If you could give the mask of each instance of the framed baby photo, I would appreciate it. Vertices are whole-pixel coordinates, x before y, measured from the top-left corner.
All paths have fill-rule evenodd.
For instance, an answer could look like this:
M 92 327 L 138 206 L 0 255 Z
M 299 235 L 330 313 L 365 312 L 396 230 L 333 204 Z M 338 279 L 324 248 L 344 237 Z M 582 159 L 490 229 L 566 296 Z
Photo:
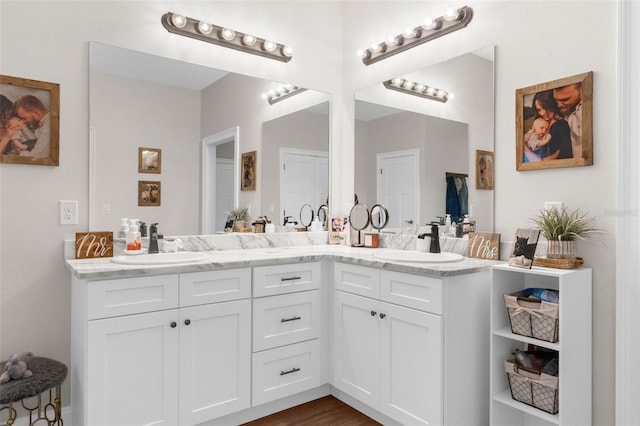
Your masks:
M 256 180 L 257 154 L 256 150 L 251 152 L 243 153 L 241 160 L 241 190 L 256 190 Z
M 138 181 L 138 206 L 161 206 L 161 181 Z
M 516 90 L 516 170 L 520 171 L 556 168 L 588 166 L 593 164 L 593 137 L 592 126 L 593 94 L 593 72 L 584 73 Z
M 532 267 L 539 238 L 540 230 L 533 228 L 517 228 L 511 252 L 509 257 L 508 264 L 512 266 L 528 269 Z
M 475 153 L 476 185 L 476 189 L 483 189 L 490 190 L 494 189 L 494 163 L 493 152 L 480 150 L 476 150 Z
M 150 173 L 161 174 L 161 149 L 138 147 L 138 173 Z
M 59 127 L 60 93 L 59 84 L 8 76 L 0 74 L 0 163 L 59 166 Z

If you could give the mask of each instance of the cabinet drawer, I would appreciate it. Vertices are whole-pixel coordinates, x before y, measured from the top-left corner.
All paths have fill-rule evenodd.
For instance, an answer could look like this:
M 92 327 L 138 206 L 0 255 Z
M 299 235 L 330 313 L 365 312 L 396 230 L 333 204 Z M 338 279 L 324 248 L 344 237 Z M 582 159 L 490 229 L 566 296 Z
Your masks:
M 438 278 L 428 277 L 389 271 L 381 271 L 381 299 L 396 304 L 417 309 L 428 312 L 441 315 L 443 312 L 443 299 L 442 295 L 443 291 L 443 281 Z
M 321 309 L 321 303 L 320 290 L 312 290 L 303 292 L 253 299 L 253 348 L 254 352 L 320 337 Z
M 174 308 L 178 308 L 178 275 L 163 275 L 134 278 L 94 281 L 87 283 L 87 294 L 88 304 L 87 308 L 88 320 L 140 313 Z
M 271 266 L 259 267 L 253 268 L 253 293 L 254 297 L 267 296 L 320 288 L 321 278 L 321 270 L 319 261 L 311 263 L 305 263 Z
M 245 268 L 241 269 L 233 269 L 180 274 L 180 306 L 189 306 L 250 298 L 251 288 L 251 272 L 250 268 Z
M 337 263 L 336 262 L 334 272 L 335 289 L 346 291 L 352 293 L 374 298 L 380 298 L 380 270 L 378 269 L 349 264 Z
M 252 405 L 255 406 L 317 387 L 321 384 L 321 362 L 320 339 L 309 341 L 257 353 L 253 355 L 252 369 L 253 373 L 252 390 Z

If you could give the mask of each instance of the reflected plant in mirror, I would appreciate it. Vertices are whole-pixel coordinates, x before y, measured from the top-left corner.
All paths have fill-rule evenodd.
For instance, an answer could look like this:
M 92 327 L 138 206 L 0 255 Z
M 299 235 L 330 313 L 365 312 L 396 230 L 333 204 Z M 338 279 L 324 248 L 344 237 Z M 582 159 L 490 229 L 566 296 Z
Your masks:
M 388 229 L 409 229 L 413 232 L 417 226 L 426 226 L 446 214 L 447 172 L 474 176 L 475 149 L 493 151 L 494 119 L 494 80 L 493 45 L 406 74 L 389 76 L 387 81 L 396 78 L 442 88 L 456 95 L 445 103 L 386 89 L 383 82 L 358 90 L 355 95 L 355 189 L 364 204 L 373 205 L 379 203 L 387 207 L 389 215 Z M 494 228 L 493 191 L 476 191 L 474 186 L 468 184 L 468 212 L 479 231 L 492 232 Z

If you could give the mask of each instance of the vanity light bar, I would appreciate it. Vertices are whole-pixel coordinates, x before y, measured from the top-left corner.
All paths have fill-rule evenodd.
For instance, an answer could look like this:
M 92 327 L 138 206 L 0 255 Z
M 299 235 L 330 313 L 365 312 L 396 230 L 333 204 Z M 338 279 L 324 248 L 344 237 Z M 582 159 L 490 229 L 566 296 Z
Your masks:
M 450 33 L 466 27 L 473 17 L 473 9 L 467 6 L 458 9 L 454 9 L 447 12 L 442 16 L 435 19 L 425 19 L 425 21 L 421 26 L 407 28 L 403 33 L 395 36 L 390 36 L 384 41 L 373 44 L 370 48 L 358 51 L 365 65 L 369 65 L 416 46 Z
M 384 81 L 383 84 L 385 88 L 403 93 L 421 97 L 440 102 L 445 103 L 450 99 L 453 98 L 453 94 L 438 88 L 424 84 L 412 82 L 408 80 L 400 78 Z
M 222 27 L 171 12 L 167 12 L 162 16 L 161 21 L 165 29 L 171 33 L 177 34 L 229 48 L 284 62 L 291 61 L 293 50 L 288 46 L 254 36 L 250 34 L 243 33 L 227 28 Z
M 307 90 L 306 88 L 303 88 L 289 84 L 270 90 L 269 92 L 262 95 L 268 102 L 271 105 L 298 94 L 303 92 Z

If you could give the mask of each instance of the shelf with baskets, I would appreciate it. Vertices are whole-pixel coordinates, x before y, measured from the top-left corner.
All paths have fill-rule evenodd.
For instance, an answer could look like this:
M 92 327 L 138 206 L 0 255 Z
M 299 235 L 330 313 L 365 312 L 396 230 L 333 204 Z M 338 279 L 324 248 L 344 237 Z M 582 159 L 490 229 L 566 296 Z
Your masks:
M 491 348 L 490 353 L 490 407 L 491 425 L 529 425 L 533 424 L 564 425 L 591 424 L 592 363 L 592 271 L 588 268 L 579 268 L 570 270 L 536 267 L 529 270 L 501 264 L 493 266 L 490 307 Z M 530 345 L 557 352 L 559 371 L 557 378 L 557 390 L 554 409 L 549 409 L 542 403 L 535 402 L 530 405 L 516 400 L 512 395 L 509 378 L 504 362 L 517 350 L 527 350 Z M 519 292 L 528 288 L 541 288 L 559 291 L 557 330 L 557 341 L 553 338 L 545 340 L 513 333 L 504 295 Z M 534 399 L 539 388 L 537 381 L 524 378 L 532 386 Z M 550 390 L 543 387 L 543 391 Z

